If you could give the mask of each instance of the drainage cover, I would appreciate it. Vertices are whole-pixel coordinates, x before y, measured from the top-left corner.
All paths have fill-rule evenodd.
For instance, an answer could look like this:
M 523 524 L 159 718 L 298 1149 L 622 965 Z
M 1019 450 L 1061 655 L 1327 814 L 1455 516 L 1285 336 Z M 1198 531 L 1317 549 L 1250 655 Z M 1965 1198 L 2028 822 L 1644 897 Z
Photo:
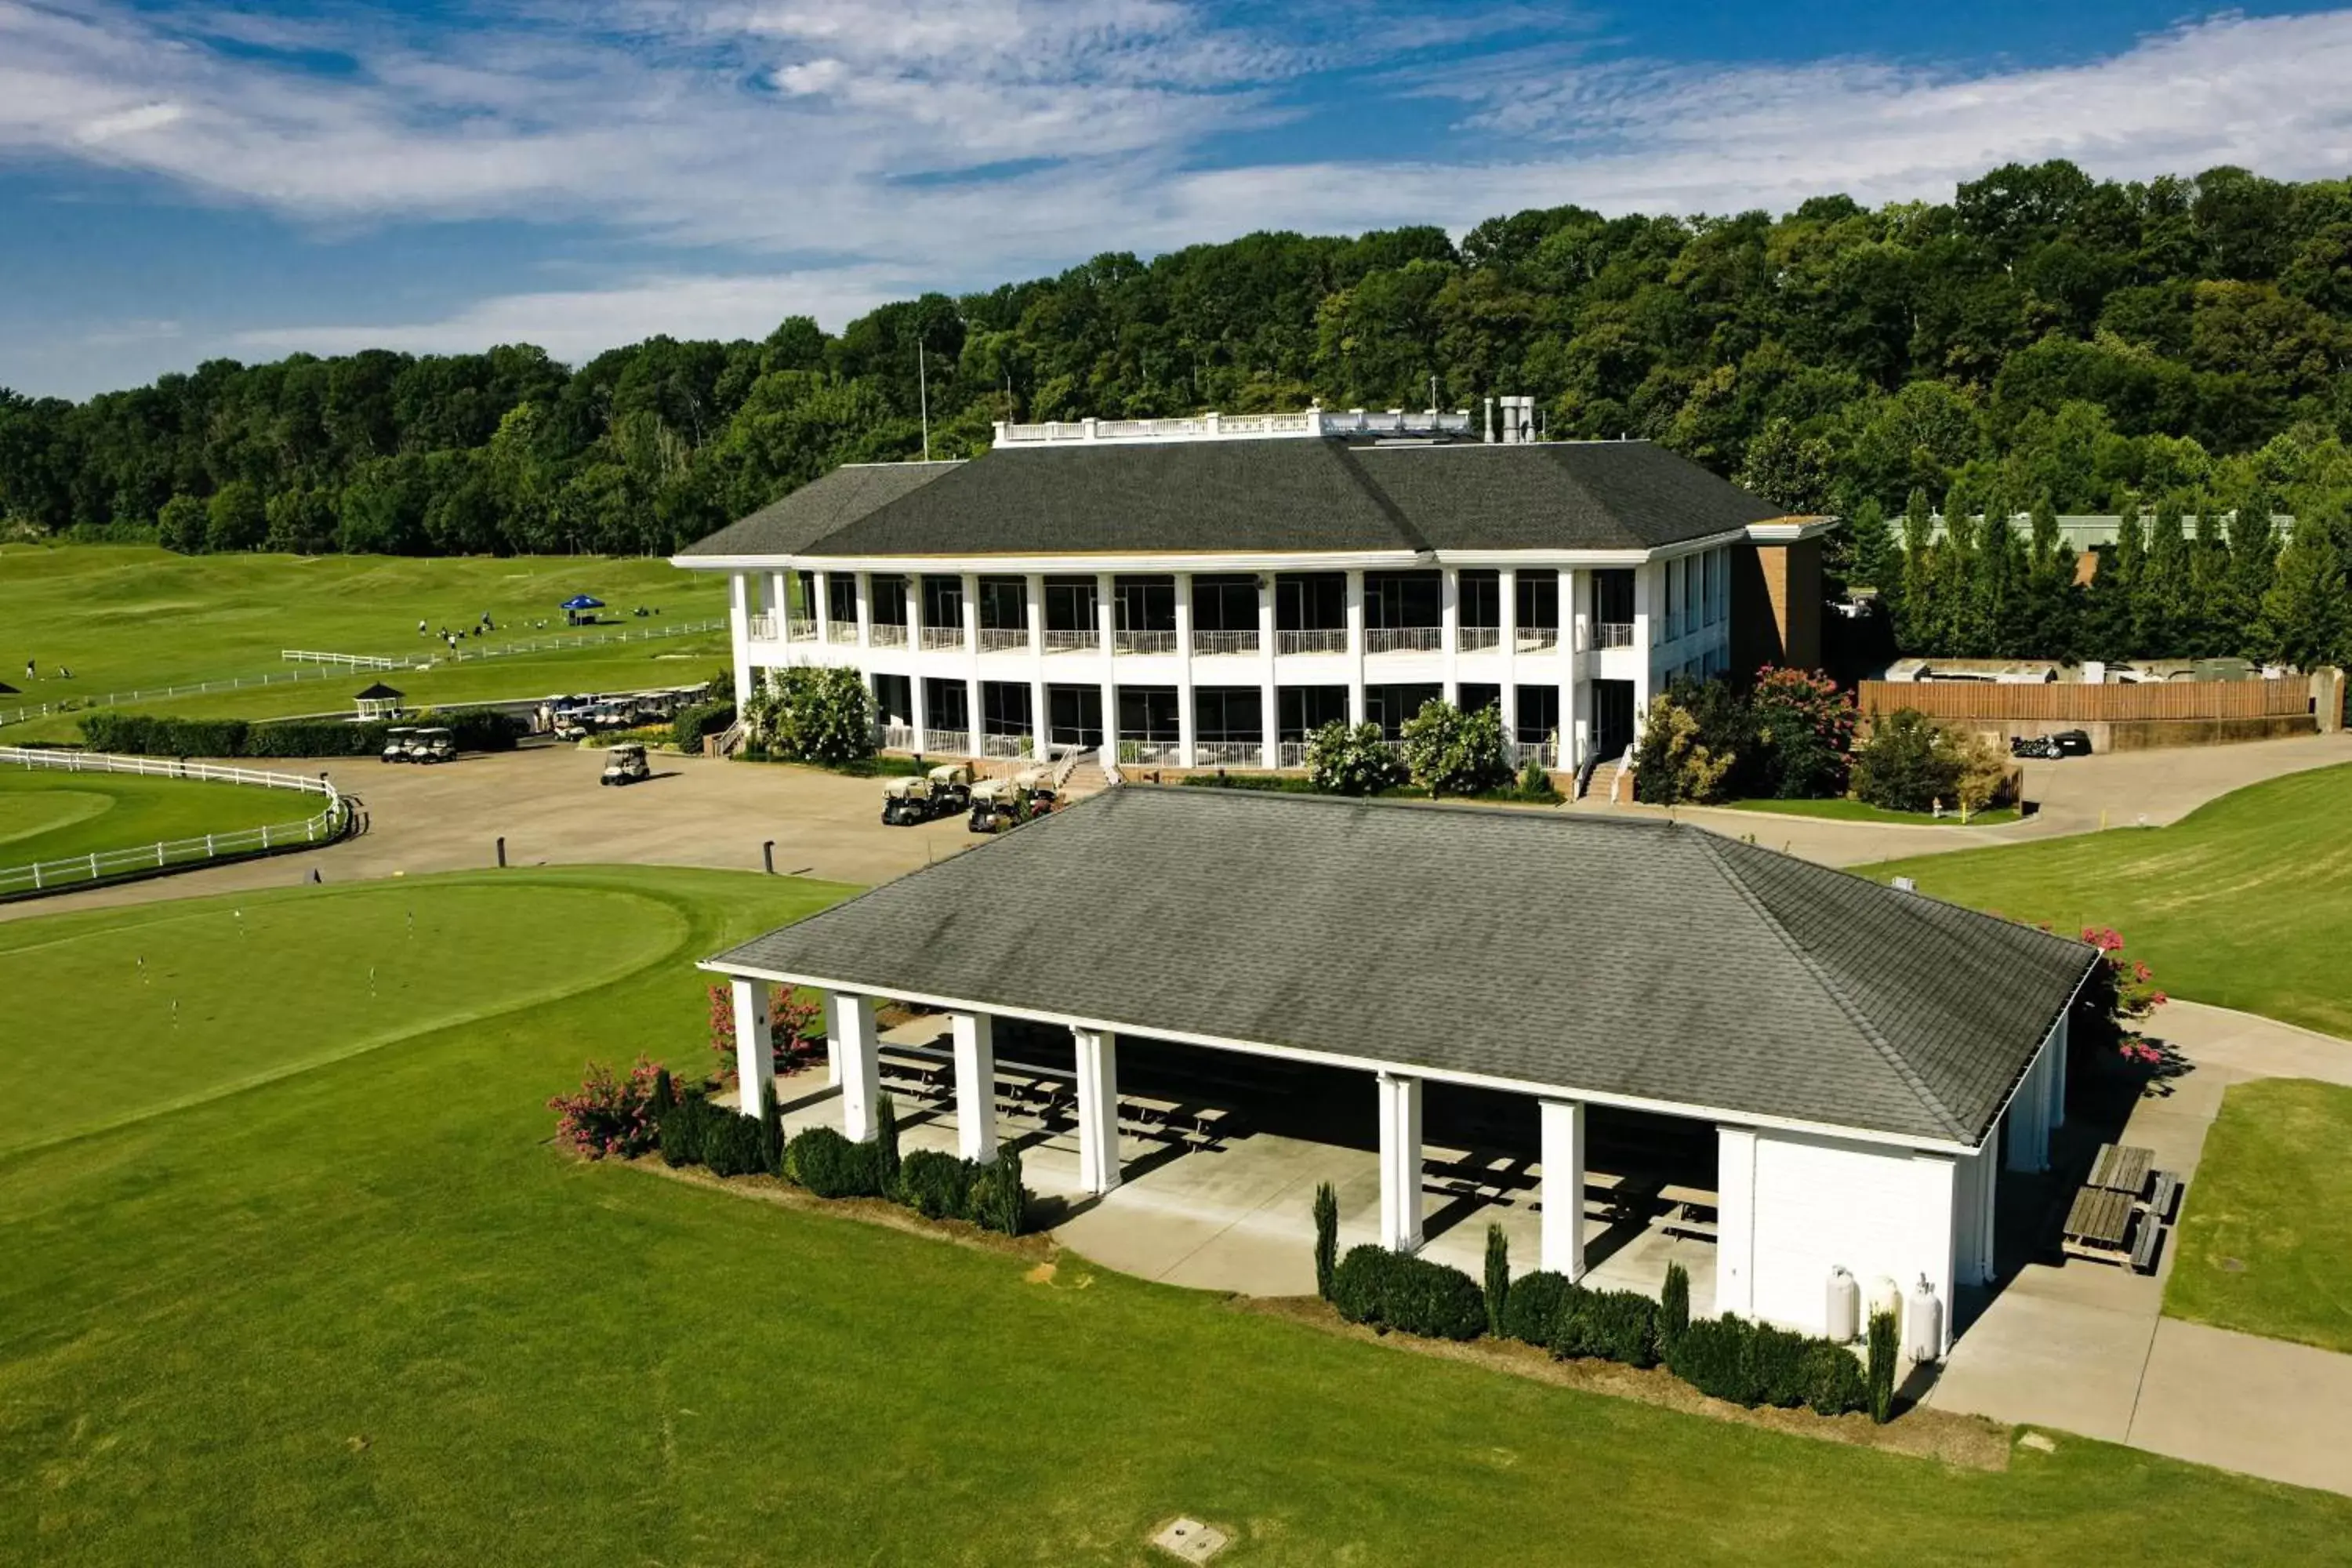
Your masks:
M 1188 1563 L 1206 1563 L 1229 1544 L 1229 1538 L 1223 1531 L 1196 1520 L 1180 1517 L 1164 1526 L 1151 1539 L 1152 1544 Z
M 2223 1271 L 2233 1273 L 2243 1272 L 2246 1267 L 2245 1263 L 2240 1258 L 2224 1257 L 2220 1261 L 2220 1266 Z

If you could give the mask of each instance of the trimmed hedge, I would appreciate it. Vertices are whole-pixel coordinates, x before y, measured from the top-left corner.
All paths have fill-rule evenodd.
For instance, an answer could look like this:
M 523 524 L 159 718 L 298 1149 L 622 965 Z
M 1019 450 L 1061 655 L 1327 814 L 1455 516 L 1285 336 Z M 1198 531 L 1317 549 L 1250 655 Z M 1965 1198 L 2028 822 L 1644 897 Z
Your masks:
M 875 1144 L 855 1142 L 832 1128 L 820 1126 L 808 1129 L 793 1139 L 788 1147 L 787 1174 L 815 1195 L 827 1198 L 883 1195 Z
M 79 722 L 85 744 L 92 750 L 151 756 L 328 758 L 379 755 L 393 723 L 386 721 L 355 722 L 333 719 L 286 720 L 257 721 L 236 719 L 204 720 L 101 711 L 85 715 Z M 449 728 L 458 751 L 511 751 L 528 726 L 520 718 L 493 710 L 471 709 L 439 712 L 428 710 L 399 721 L 403 727 L 437 726 Z
M 1019 1150 L 1001 1146 L 995 1161 L 976 1170 L 969 1200 L 971 1218 L 982 1227 L 1010 1237 L 1024 1234 L 1026 1225 L 1029 1194 L 1024 1183 Z
M 1486 1312 L 1485 1294 L 1478 1282 L 1458 1268 L 1365 1244 L 1349 1250 L 1334 1273 L 1332 1300 L 1345 1318 L 1385 1331 L 1391 1330 L 1456 1341 L 1475 1340 L 1486 1331 Z
M 675 1168 L 702 1163 L 706 1125 L 711 1110 L 701 1093 L 688 1093 L 660 1118 L 660 1147 L 665 1163 Z
M 1529 1344 L 1549 1347 L 1558 1314 L 1568 1292 L 1578 1289 L 1561 1273 L 1537 1269 L 1511 1282 L 1501 1314 L 1501 1334 Z
M 928 1219 L 968 1218 L 976 1166 L 971 1163 L 940 1152 L 919 1150 L 907 1154 L 901 1163 L 898 1189 L 900 1199 Z
M 679 710 L 672 720 L 667 739 L 682 752 L 699 753 L 705 736 L 723 731 L 735 722 L 737 709 L 732 700 L 715 700 L 692 705 Z
M 1692 1321 L 1670 1347 L 1669 1369 L 1704 1394 L 1749 1406 L 1767 1405 L 1787 1408 L 1808 1406 L 1826 1415 L 1868 1407 L 1870 1394 L 1860 1367 L 1849 1351 L 1830 1342 L 1727 1315 L 1719 1319 Z M 1841 1367 L 1832 1364 L 1832 1356 L 1845 1363 Z
M 1867 1407 L 1874 1422 L 1884 1424 L 1892 1418 L 1899 1337 L 1895 1313 L 1882 1311 L 1870 1314 L 1867 1329 L 1867 1359 L 1866 1387 Z
M 719 1107 L 706 1120 L 702 1145 L 702 1160 L 714 1174 L 723 1177 L 766 1173 L 771 1167 L 766 1141 L 760 1119 Z
M 1629 1290 L 1594 1291 L 1570 1285 L 1563 1293 L 1549 1339 L 1550 1350 L 1558 1357 L 1598 1357 L 1644 1369 L 1657 1360 L 1657 1305 L 1647 1297 Z

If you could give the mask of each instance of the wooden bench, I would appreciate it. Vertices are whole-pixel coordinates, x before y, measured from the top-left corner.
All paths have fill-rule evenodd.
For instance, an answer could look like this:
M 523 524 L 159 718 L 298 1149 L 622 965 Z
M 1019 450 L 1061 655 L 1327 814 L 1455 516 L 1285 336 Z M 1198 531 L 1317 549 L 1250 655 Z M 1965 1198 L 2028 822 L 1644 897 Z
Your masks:
M 1659 1190 L 1659 1196 L 1673 1205 L 1662 1228 L 1668 1235 L 1712 1242 L 1719 1238 L 1719 1196 L 1717 1193 L 1675 1185 L 1665 1185 Z
M 2129 1255 L 2130 1267 L 2137 1272 L 2147 1274 L 2154 1271 L 2163 1227 L 2153 1212 L 2141 1214 L 2136 1237 Z
M 2172 1173 L 2158 1171 L 2155 1175 L 2153 1186 L 2147 1204 L 2147 1212 L 2150 1217 L 2159 1222 L 2169 1223 L 2173 1215 L 2175 1202 L 2181 1189 L 2179 1178 Z

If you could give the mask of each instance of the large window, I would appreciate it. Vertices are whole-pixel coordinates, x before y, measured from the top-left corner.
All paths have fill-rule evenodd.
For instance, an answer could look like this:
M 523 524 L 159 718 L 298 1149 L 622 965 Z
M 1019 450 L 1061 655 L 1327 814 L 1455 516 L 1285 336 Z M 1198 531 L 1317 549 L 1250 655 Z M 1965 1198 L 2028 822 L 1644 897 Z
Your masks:
M 1345 722 L 1348 718 L 1348 687 L 1327 685 L 1323 686 L 1287 686 L 1277 689 L 1278 739 L 1285 742 L 1301 742 L 1310 738 L 1313 732 L 1332 722 Z
M 962 624 L 962 584 L 960 577 L 941 574 L 926 574 L 921 579 L 921 624 L 928 628 L 960 628 Z
M 1516 574 L 1516 625 L 1522 632 L 1541 629 L 1557 630 L 1559 626 L 1559 576 L 1556 571 L 1522 569 Z
M 1347 625 L 1346 604 L 1346 579 L 1343 574 L 1328 573 L 1321 574 L 1282 574 L 1276 580 L 1276 628 L 1286 631 L 1344 630 Z
M 1048 577 L 1044 584 L 1046 629 L 1050 631 L 1075 632 L 1094 632 L 1097 628 L 1097 582 L 1092 577 Z
M 1115 630 L 1126 632 L 1172 632 L 1175 627 L 1175 584 L 1173 576 L 1122 576 L 1114 579 Z
M 1025 581 L 1020 577 L 989 576 L 978 579 L 980 625 L 985 629 L 1026 631 Z
M 1559 729 L 1560 710 L 1560 689 L 1555 685 L 1532 686 L 1520 684 L 1515 689 L 1515 741 L 1524 744 L 1540 744 L 1551 740 Z
M 1442 625 L 1442 584 L 1440 574 L 1433 572 L 1366 573 L 1365 576 L 1366 626 L 1380 628 L 1433 627 Z
M 1031 736 L 1034 732 L 1031 687 L 1025 682 L 983 681 L 982 685 L 983 734 L 1002 736 Z
M 834 624 L 854 626 L 857 619 L 856 577 L 854 574 L 834 571 L 826 575 L 826 595 L 829 618 Z
M 1498 571 L 1472 569 L 1458 574 L 1459 623 L 1463 627 L 1498 628 L 1501 625 L 1500 598 L 1500 574 Z
M 1193 625 L 1196 631 L 1255 632 L 1258 626 L 1258 599 L 1257 578 L 1246 575 L 1202 575 L 1192 578 Z
M 1180 732 L 1178 689 L 1173 687 L 1142 687 L 1122 686 L 1117 689 L 1118 710 L 1118 735 L 1122 741 L 1144 742 L 1172 745 L 1178 741 Z
M 908 582 L 903 576 L 877 575 L 869 578 L 869 602 L 871 620 L 874 625 L 905 626 L 908 623 Z

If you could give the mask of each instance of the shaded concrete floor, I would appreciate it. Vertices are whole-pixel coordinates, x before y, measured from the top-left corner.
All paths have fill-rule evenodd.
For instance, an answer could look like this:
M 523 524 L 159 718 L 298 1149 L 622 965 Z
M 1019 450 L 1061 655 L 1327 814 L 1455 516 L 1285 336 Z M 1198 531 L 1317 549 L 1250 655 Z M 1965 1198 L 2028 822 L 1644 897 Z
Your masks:
M 1927 1403 L 2011 1422 L 2052 1426 L 2291 1483 L 2352 1493 L 2352 1357 L 2162 1317 L 2163 1296 L 2173 1264 L 2168 1243 L 2152 1276 L 2083 1260 L 2029 1256 L 1969 1321 Z M 2352 1085 L 2352 1043 L 2221 1008 L 2175 1000 L 2159 1015 L 2160 1035 L 2191 1067 L 2126 1108 L 2119 1139 L 2154 1150 L 2158 1166 L 2186 1177 L 2190 1205 L 2205 1136 L 2230 1085 L 2263 1077 L 2304 1077 Z M 2077 1122 L 2063 1130 L 2040 1210 L 2017 1216 L 2038 1226 L 2037 1240 L 2054 1237 L 2059 1209 L 2105 1131 Z

